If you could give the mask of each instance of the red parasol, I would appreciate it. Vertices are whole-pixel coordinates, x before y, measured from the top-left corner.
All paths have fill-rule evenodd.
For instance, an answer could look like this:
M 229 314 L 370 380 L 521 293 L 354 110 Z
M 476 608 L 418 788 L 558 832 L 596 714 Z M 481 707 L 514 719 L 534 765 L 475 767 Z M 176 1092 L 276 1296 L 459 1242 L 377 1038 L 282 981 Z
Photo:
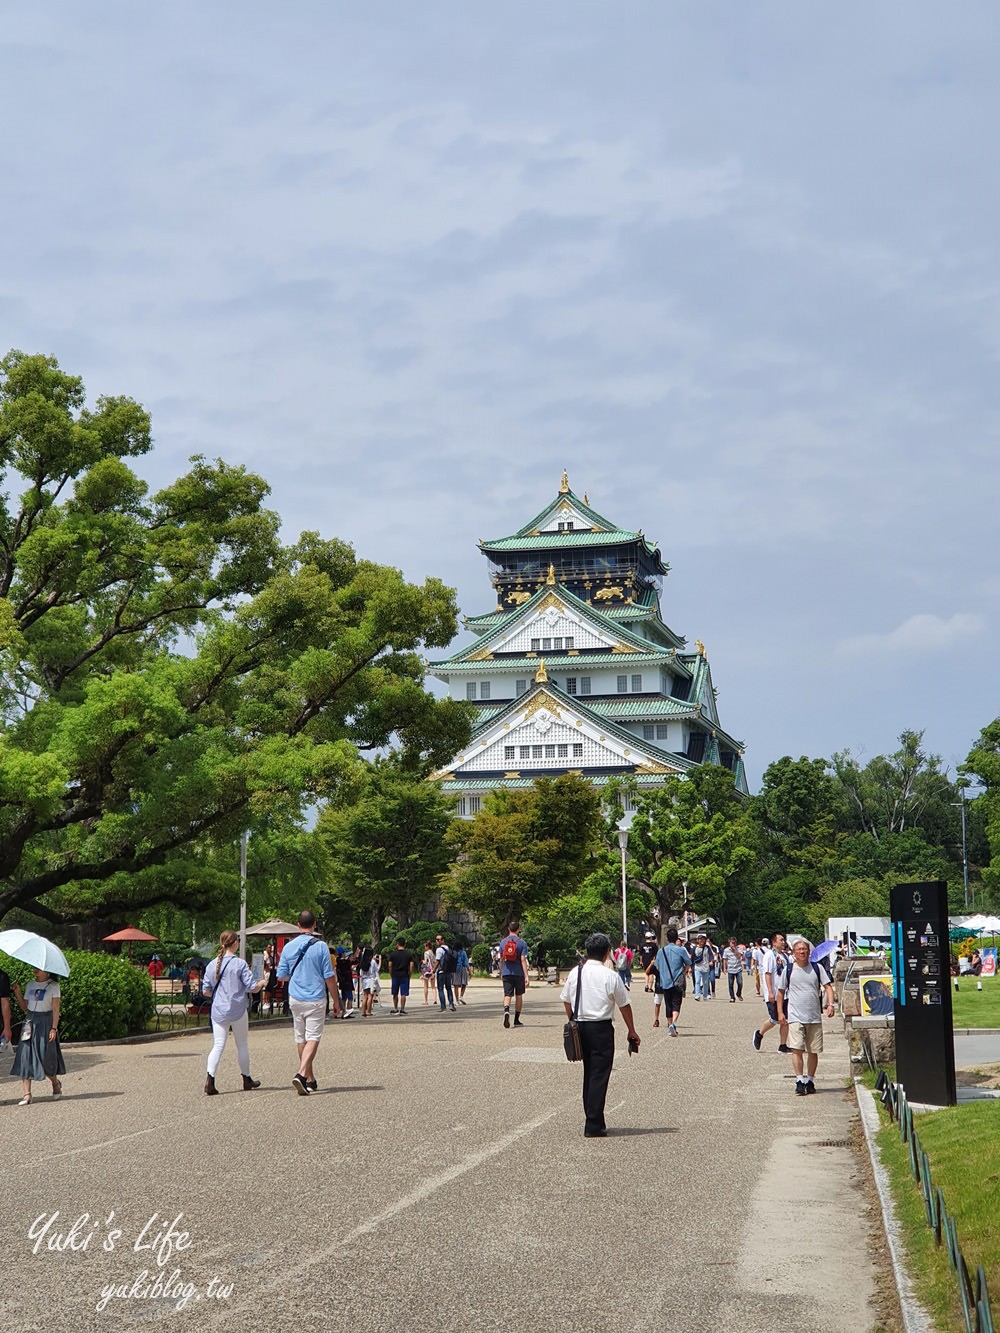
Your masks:
M 155 942 L 158 938 L 132 926 L 128 926 L 123 929 L 102 938 L 104 942 Z

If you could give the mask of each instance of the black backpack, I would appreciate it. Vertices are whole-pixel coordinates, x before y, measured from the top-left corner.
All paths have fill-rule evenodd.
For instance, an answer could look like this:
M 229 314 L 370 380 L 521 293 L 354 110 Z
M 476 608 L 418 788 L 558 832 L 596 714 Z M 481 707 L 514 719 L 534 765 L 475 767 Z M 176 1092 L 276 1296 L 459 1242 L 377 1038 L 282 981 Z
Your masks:
M 452 974 L 456 971 L 457 957 L 449 945 L 443 945 L 444 953 L 438 964 L 438 971 L 444 974 Z

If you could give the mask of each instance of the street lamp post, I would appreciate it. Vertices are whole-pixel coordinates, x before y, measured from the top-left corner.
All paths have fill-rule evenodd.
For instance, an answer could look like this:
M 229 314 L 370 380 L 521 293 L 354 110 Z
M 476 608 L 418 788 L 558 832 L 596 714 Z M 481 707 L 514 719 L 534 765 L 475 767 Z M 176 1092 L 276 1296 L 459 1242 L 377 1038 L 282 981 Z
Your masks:
M 240 924 L 239 928 L 240 944 L 240 959 L 245 962 L 246 956 L 247 906 L 247 849 L 248 833 L 245 829 L 241 836 L 240 851 Z
M 626 889 L 626 855 L 629 836 L 628 828 L 619 827 L 617 835 L 621 856 L 621 884 L 622 918 L 623 925 L 622 932 L 622 940 L 627 943 L 627 912 Z

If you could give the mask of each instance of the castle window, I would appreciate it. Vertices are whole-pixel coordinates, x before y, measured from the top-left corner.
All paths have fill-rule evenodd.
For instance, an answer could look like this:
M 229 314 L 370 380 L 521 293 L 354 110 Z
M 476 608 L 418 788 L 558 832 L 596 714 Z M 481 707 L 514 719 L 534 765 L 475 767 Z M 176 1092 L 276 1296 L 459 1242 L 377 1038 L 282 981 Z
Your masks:
M 697 763 L 703 763 L 706 745 L 706 734 L 703 732 L 693 732 L 689 738 L 687 753 L 688 758 Z
M 480 683 L 480 700 L 486 700 L 490 699 L 490 681 L 484 681 Z
M 539 759 L 543 757 L 543 749 L 542 745 L 532 745 L 531 749 L 532 751 L 532 759 Z
M 568 757 L 568 744 L 561 744 L 557 746 L 557 757 L 562 758 Z
M 513 760 L 515 757 L 515 745 L 504 746 L 504 756 L 505 760 Z
M 531 747 L 528 745 L 521 745 L 519 748 L 519 758 L 522 760 L 528 760 L 531 756 Z
M 552 641 L 550 637 L 543 637 L 541 641 L 541 651 L 551 651 L 552 645 Z
M 481 798 L 477 795 L 468 797 L 469 810 L 469 814 L 474 814 L 478 813 L 481 807 Z
M 670 692 L 673 698 L 683 701 L 687 701 L 689 697 L 690 682 L 689 679 L 677 674 L 673 679 Z
M 628 692 L 628 675 L 617 675 L 617 693 L 624 693 Z M 474 693 L 471 697 L 475 697 Z
M 574 521 L 569 521 L 567 522 L 558 522 L 558 532 L 568 532 L 574 530 Z
M 572 636 L 564 638 L 564 645 L 566 650 L 572 650 L 574 647 L 574 638 Z
M 475 682 L 467 682 L 466 687 L 466 699 L 472 701 L 476 700 L 477 694 L 477 686 Z
M 540 640 L 537 638 L 532 638 L 530 641 L 530 651 L 534 652 L 538 652 L 540 648 Z
M 582 743 L 574 743 L 572 747 L 572 754 L 574 758 L 580 758 L 583 754 L 583 747 Z
M 516 696 L 519 696 L 526 692 L 527 688 L 527 679 L 517 679 L 515 682 L 515 686 Z
M 577 679 L 574 677 L 566 677 L 566 692 L 571 695 L 577 695 Z
M 590 695 L 591 691 L 591 678 L 587 677 L 581 677 L 579 680 L 579 693 L 582 695 Z
M 465 796 L 458 799 L 457 810 L 457 814 L 464 817 L 467 813 L 467 802 Z
M 655 736 L 655 727 L 652 725 L 643 725 L 642 731 L 643 731 L 643 740 L 653 740 Z
M 668 724 L 656 724 L 656 740 L 667 740 L 669 732 Z
M 556 758 L 556 748 L 554 744 L 546 744 L 544 747 L 544 758 Z
M 631 691 L 637 693 L 642 691 L 642 678 L 641 674 L 635 674 L 631 676 Z
M 557 637 L 553 639 L 553 651 L 562 651 L 563 647 L 563 641 L 562 637 Z

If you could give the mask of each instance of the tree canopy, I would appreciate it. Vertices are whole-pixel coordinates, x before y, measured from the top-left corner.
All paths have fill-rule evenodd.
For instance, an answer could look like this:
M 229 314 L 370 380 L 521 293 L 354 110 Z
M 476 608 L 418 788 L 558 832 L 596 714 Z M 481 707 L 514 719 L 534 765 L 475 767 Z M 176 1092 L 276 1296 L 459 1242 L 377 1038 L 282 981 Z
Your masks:
M 50 358 L 11 352 L 0 363 L 0 461 L 5 477 L 0 503 L 0 706 L 0 917 L 17 906 L 60 921 L 166 901 L 200 902 L 212 879 L 210 847 L 235 840 L 243 827 L 262 832 L 296 828 L 311 802 L 334 799 L 357 781 L 361 754 L 396 745 L 402 767 L 444 763 L 467 741 L 470 724 L 466 705 L 434 698 L 424 690 L 423 648 L 448 644 L 456 629 L 455 595 L 437 579 L 410 585 L 397 570 L 358 558 L 348 543 L 307 532 L 289 546 L 278 542 L 279 517 L 265 506 L 267 483 L 244 468 L 195 456 L 186 474 L 153 495 L 128 462 L 151 449 L 150 418 L 133 400 L 105 397 L 86 408 L 83 384 Z

